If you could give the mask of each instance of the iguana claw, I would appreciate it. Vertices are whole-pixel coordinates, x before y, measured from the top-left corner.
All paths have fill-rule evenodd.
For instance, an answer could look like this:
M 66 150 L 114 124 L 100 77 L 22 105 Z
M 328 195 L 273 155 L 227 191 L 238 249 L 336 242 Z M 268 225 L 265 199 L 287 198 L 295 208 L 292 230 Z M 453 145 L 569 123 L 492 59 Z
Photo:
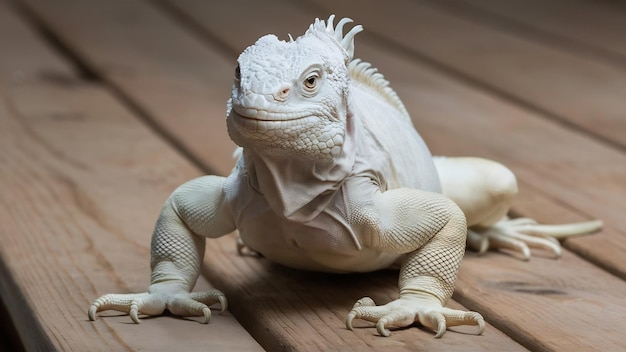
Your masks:
M 381 336 L 389 337 L 391 333 L 387 326 L 403 327 L 411 325 L 415 322 L 419 322 L 423 325 L 430 328 L 436 332 L 434 338 L 441 338 L 449 326 L 468 325 L 478 325 L 478 335 L 482 334 L 485 328 L 485 323 L 483 318 L 479 313 L 473 312 L 468 312 L 446 308 L 441 306 L 439 302 L 432 300 L 426 300 L 419 297 L 401 296 L 400 298 L 385 305 L 381 306 L 376 306 L 373 300 L 368 297 L 364 297 L 357 302 L 349 313 L 346 320 L 346 326 L 349 330 L 353 330 L 352 322 L 356 318 L 362 319 L 376 323 L 376 329 Z
M 158 292 L 131 294 L 110 294 L 104 295 L 94 301 L 88 311 L 88 316 L 91 321 L 96 321 L 96 312 L 107 310 L 115 310 L 128 313 L 132 321 L 138 324 L 141 322 L 138 316 L 139 314 L 154 315 L 161 315 L 166 308 L 174 314 L 184 316 L 202 316 L 204 319 L 200 322 L 207 324 L 211 317 L 211 311 L 209 306 L 218 302 L 221 304 L 221 313 L 227 309 L 227 301 L 223 293 L 217 290 L 190 293 L 184 292 L 170 294 Z
M 352 321 L 357 317 L 357 313 L 354 310 L 354 308 L 364 306 L 375 306 L 375 302 L 369 297 L 364 297 L 360 299 L 354 304 L 353 309 L 348 315 L 346 321 L 346 325 L 347 329 L 353 331 L 354 329 L 352 325 Z

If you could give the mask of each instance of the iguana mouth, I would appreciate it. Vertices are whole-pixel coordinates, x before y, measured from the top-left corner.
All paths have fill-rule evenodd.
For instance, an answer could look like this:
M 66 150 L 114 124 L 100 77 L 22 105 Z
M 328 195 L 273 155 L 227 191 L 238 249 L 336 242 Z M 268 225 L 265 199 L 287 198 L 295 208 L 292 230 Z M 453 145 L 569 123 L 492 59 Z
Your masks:
M 260 121 L 288 121 L 301 119 L 310 116 L 310 113 L 301 111 L 297 112 L 270 112 L 266 110 L 257 109 L 253 108 L 245 108 L 237 105 L 233 105 L 233 110 L 241 117 L 245 119 Z

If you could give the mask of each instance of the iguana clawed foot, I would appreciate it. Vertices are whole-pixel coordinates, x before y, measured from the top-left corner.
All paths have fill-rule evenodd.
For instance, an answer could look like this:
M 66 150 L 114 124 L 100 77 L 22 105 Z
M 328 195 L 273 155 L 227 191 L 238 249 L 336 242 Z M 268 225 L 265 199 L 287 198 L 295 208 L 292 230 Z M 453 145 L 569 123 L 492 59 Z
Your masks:
M 468 230 L 468 235 L 467 242 L 470 247 L 482 254 L 491 249 L 509 249 L 521 253 L 524 260 L 529 260 L 531 255 L 530 248 L 544 249 L 553 252 L 557 259 L 561 254 L 561 247 L 559 240 L 571 237 L 594 233 L 600 230 L 602 226 L 602 221 L 592 221 L 558 225 L 542 225 L 531 219 L 527 218 L 522 218 L 510 219 L 506 218 L 486 229 L 472 229 Z
M 188 292 L 181 290 L 172 290 L 170 286 L 165 286 L 161 284 L 154 284 L 150 287 L 148 292 L 132 294 L 107 294 L 100 297 L 93 302 L 89 309 L 88 314 L 90 320 L 96 320 L 96 313 L 100 311 L 109 310 L 115 310 L 127 313 L 135 323 L 141 323 L 137 314 L 154 315 L 161 315 L 167 308 L 173 315 L 186 316 L 204 316 L 202 323 L 207 324 L 211 317 L 211 311 L 209 306 L 219 302 L 221 305 L 221 312 L 227 309 L 227 302 L 223 293 L 217 290 L 213 290 L 201 292 Z
M 445 332 L 447 327 L 463 325 L 478 325 L 478 335 L 483 333 L 485 326 L 484 318 L 478 313 L 456 310 L 443 307 L 437 298 L 428 294 L 419 294 L 410 293 L 402 296 L 396 300 L 381 306 L 376 306 L 372 298 L 364 297 L 358 301 L 348 315 L 346 322 L 346 326 L 349 330 L 353 330 L 352 322 L 355 318 L 375 322 L 378 333 L 383 336 L 389 336 L 390 332 L 386 327 L 406 327 L 416 322 L 420 323 L 436 332 L 435 338 L 440 338 Z

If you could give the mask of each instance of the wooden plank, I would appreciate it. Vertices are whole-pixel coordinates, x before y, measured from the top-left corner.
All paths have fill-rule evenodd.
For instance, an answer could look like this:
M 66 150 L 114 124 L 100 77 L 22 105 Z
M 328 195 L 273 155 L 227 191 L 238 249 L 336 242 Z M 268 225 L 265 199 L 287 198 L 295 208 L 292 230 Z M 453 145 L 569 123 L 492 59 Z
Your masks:
M 162 203 L 174 187 L 200 172 L 157 137 L 102 87 L 80 80 L 69 66 L 44 45 L 14 14 L 11 9 L 0 0 L 0 41 L 3 53 L 0 57 L 0 200 L 0 294 L 27 350 L 101 351 L 124 350 L 179 350 L 183 340 L 185 350 L 258 351 L 262 349 L 230 314 L 214 315 L 209 326 L 190 320 L 158 319 L 136 327 L 127 316 L 113 315 L 93 323 L 87 320 L 86 309 L 94 298 L 105 292 L 143 291 L 149 280 L 148 246 L 151 230 Z M 205 279 L 200 279 L 198 289 L 211 287 Z
M 613 165 L 626 165 L 623 154 L 544 119 L 540 116 L 504 103 L 499 99 L 461 84 L 426 67 L 416 64 L 367 41 L 365 34 L 357 43 L 357 52 L 374 62 L 390 77 L 402 95 L 412 99 L 405 99 L 409 109 L 416 114 L 416 122 L 435 150 L 456 155 L 469 152 L 511 162 L 527 183 L 523 183 L 522 200 L 526 214 L 537 216 L 543 209 L 550 209 L 552 217 L 542 220 L 567 221 L 581 215 L 577 208 L 589 200 L 582 198 L 566 198 L 563 193 L 583 192 L 591 187 L 589 182 L 578 182 L 575 192 L 557 184 L 573 177 L 568 173 L 548 172 L 556 167 L 562 172 L 564 166 L 575 168 L 577 173 L 584 175 L 591 164 L 598 172 L 597 176 L 603 178 L 603 197 L 595 205 L 604 213 L 601 203 L 611 199 L 608 195 L 612 193 L 623 194 L 621 184 L 611 179 L 616 174 L 624 175 L 624 167 Z M 613 291 L 597 292 L 596 287 L 617 287 L 623 291 L 625 283 L 567 253 L 561 261 L 534 258 L 530 263 L 520 263 L 501 256 L 492 256 L 488 259 L 470 256 L 463 265 L 457 295 L 467 305 L 489 313 L 488 317 L 533 350 L 584 348 L 624 348 L 624 341 L 620 338 L 619 326 L 626 313 L 617 302 L 621 300 Z M 240 26 L 253 33 L 250 37 L 255 38 L 264 33 L 298 33 L 291 23 L 307 23 L 307 18 L 325 15 L 321 13 L 302 12 L 288 3 L 259 4 L 241 1 L 235 5 L 250 12 L 239 12 Z M 175 0 L 176 7 L 206 29 L 210 36 L 219 38 L 239 51 L 252 41 L 230 32 L 219 10 L 203 1 Z M 607 234 L 616 245 L 620 245 L 619 218 L 612 216 Z M 600 319 L 610 320 L 597 335 L 590 334 Z M 616 308 L 598 309 L 597 302 L 612 302 Z M 562 189 L 555 197 L 542 195 L 552 188 Z M 253 16 L 263 18 L 266 25 L 261 28 L 254 23 Z M 591 244 L 603 243 L 607 238 L 588 237 Z M 507 134 L 506 140 L 484 137 Z M 525 132 L 509 136 L 512 127 Z M 618 200 L 615 205 L 620 213 L 625 207 Z M 467 129 L 465 121 L 473 121 L 472 131 Z M 525 306 L 529 311 L 519 312 L 518 306 Z M 546 186 L 541 187 L 546 178 L 552 178 Z M 571 308 L 571 301 L 576 301 L 576 311 Z M 552 336 L 567 336 L 559 341 Z M 263 11 L 265 7 L 281 11 Z M 622 257 L 615 251 L 615 260 Z M 503 271 L 489 269 L 498 267 Z M 577 151 L 582 147 L 586 152 Z
M 380 339 L 371 327 L 351 332 L 344 328 L 344 320 L 352 304 L 365 294 L 371 294 L 380 301 L 387 301 L 397 294 L 397 272 L 384 272 L 368 276 L 335 276 L 311 274 L 288 270 L 255 258 L 236 258 L 232 239 L 227 238 L 216 241 L 209 241 L 208 254 L 205 263 L 205 276 L 219 281 L 218 286 L 226 292 L 231 302 L 231 309 L 265 346 L 270 350 L 300 349 L 341 350 L 348 348 L 363 350 L 380 350 L 384 349 L 405 350 L 425 349 L 438 350 L 473 350 L 496 349 L 519 350 L 523 348 L 492 327 L 483 338 L 469 338 L 464 334 L 448 334 L 444 340 L 434 340 L 427 334 L 414 329 L 398 333 L 391 339 Z M 172 33 L 162 33 L 167 26 L 162 24 L 166 19 L 148 10 L 144 11 L 141 2 L 118 1 L 115 6 L 95 1 L 81 11 L 80 6 L 73 7 L 74 2 L 58 2 L 50 9 L 45 1 L 28 3 L 57 31 L 86 57 L 90 57 L 88 45 L 80 41 L 86 39 L 92 41 L 96 36 L 107 47 L 115 52 L 125 52 L 124 42 L 109 34 L 106 40 L 97 24 L 109 25 L 117 13 L 141 13 L 142 22 L 147 28 L 137 29 L 140 34 L 152 27 L 160 30 L 153 35 L 165 35 L 177 40 Z M 147 39 L 132 31 L 142 24 L 135 23 L 127 26 L 119 25 L 119 33 L 125 37 Z M 191 99 L 195 99 L 201 94 L 188 94 L 172 90 L 171 94 L 179 99 L 179 104 L 184 106 Z M 176 71 L 170 72 L 165 67 L 154 71 L 164 75 L 172 74 L 174 77 L 156 78 L 150 83 L 176 79 Z M 222 73 L 233 64 L 213 63 L 212 69 Z M 72 35 L 79 27 L 82 34 L 89 33 L 95 37 L 81 35 L 79 40 Z M 181 60 L 189 63 L 188 50 L 181 50 Z M 105 59 L 111 64 L 117 64 L 110 53 Z M 90 23 L 89 27 L 82 27 L 80 23 Z M 141 63 L 138 59 L 125 64 Z M 110 46 L 121 42 L 121 46 L 114 48 Z M 202 56 L 196 61 L 205 63 Z M 229 68 L 226 75 L 231 76 L 232 72 Z M 124 89 L 135 89 L 131 86 Z
M 57 36 L 74 39 L 65 43 L 77 57 L 88 61 L 95 74 L 103 78 L 115 88 L 117 92 L 145 114 L 153 117 L 155 128 L 167 132 L 174 142 L 189 156 L 209 168 L 214 173 L 226 176 L 234 165 L 232 154 L 235 146 L 225 134 L 225 108 L 230 92 L 234 62 L 219 50 L 205 46 L 173 21 L 163 16 L 158 10 L 139 1 L 120 6 L 117 1 L 77 1 L 70 6 L 58 6 L 51 2 L 38 2 L 37 6 L 46 7 L 46 14 L 52 18 L 73 18 L 73 23 L 56 27 Z M 151 26 L 154 18 L 159 20 L 159 27 Z M 185 97 L 184 105 L 180 103 L 180 96 Z M 100 15 L 100 11 L 107 13 L 106 17 Z
M 577 56 L 553 46 L 549 46 L 493 28 L 466 16 L 462 11 L 435 1 L 425 1 L 397 0 L 392 2 L 364 1 L 340 1 L 330 5 L 322 0 L 311 0 L 326 10 L 349 15 L 368 25 L 369 30 L 378 34 L 381 41 L 408 49 L 418 57 L 433 62 L 435 66 L 443 67 L 526 108 L 542 112 L 545 116 L 577 129 L 583 130 L 621 149 L 626 149 L 626 127 L 623 123 L 623 112 L 626 108 L 626 75 L 623 68 L 594 60 L 586 56 Z
M 625 316 L 619 305 L 621 301 L 612 296 L 612 292 L 607 293 L 602 292 L 594 293 L 594 286 L 605 286 L 605 281 L 614 286 L 616 291 L 622 292 L 623 286 L 622 282 L 582 262 L 576 258 L 568 255 L 562 262 L 563 266 L 557 266 L 551 274 L 552 280 L 547 285 L 551 291 L 567 292 L 575 300 L 579 300 L 584 307 L 585 312 L 591 311 L 595 313 L 586 317 L 582 316 L 573 315 L 568 311 L 563 310 L 563 306 L 558 305 L 545 307 L 553 302 L 543 297 L 533 297 L 530 301 L 532 304 L 527 312 L 511 312 L 511 310 L 503 310 L 500 314 L 501 318 L 509 314 L 515 317 L 522 317 L 521 322 L 510 322 L 513 328 L 522 330 L 526 329 L 523 323 L 531 320 L 530 333 L 525 332 L 526 343 L 530 343 L 534 347 L 544 349 L 548 346 L 561 346 L 565 348 L 566 344 L 571 343 L 578 344 L 582 346 L 595 346 L 610 347 L 620 344 L 609 337 L 612 336 L 619 336 L 619 334 L 610 330 L 618 325 L 611 325 L 601 334 L 606 340 L 594 339 L 587 335 L 587 331 L 595 329 L 596 321 L 600 319 L 596 310 L 596 302 L 606 300 L 611 306 L 606 310 L 611 310 L 611 320 L 618 320 Z M 459 126 L 459 122 L 464 115 L 460 114 L 465 109 L 472 107 L 482 107 L 489 110 L 500 112 L 512 112 L 517 117 L 533 117 L 534 120 L 543 121 L 539 126 L 543 128 L 547 125 L 552 126 L 550 132 L 570 134 L 572 132 L 563 131 L 552 124 L 547 123 L 540 118 L 528 113 L 502 103 L 502 102 L 487 95 L 478 93 L 474 94 L 464 86 L 458 87 L 458 82 L 451 81 L 447 81 L 440 76 L 429 72 L 429 70 L 422 68 L 423 72 L 415 68 L 414 64 L 406 64 L 406 60 L 399 63 L 405 62 L 405 64 L 400 66 L 412 73 L 417 72 L 425 75 L 425 79 L 430 83 L 423 88 L 434 91 L 436 100 L 431 107 L 434 111 L 431 116 L 435 117 L 439 120 L 444 120 L 440 123 Z M 542 334 L 543 329 L 545 330 L 546 326 L 540 323 L 542 322 L 533 320 L 531 312 L 535 310 L 541 310 L 554 319 L 560 319 L 560 321 L 571 321 L 580 317 L 582 321 L 579 326 L 561 325 L 547 330 L 569 337 L 567 341 L 546 342 L 541 338 L 546 336 Z M 544 272 L 546 266 L 552 267 L 554 261 L 536 259 L 529 263 L 519 263 L 507 259 L 507 263 L 510 262 L 506 268 L 510 271 L 509 278 L 518 283 L 526 283 L 529 287 L 538 286 L 533 282 L 529 282 L 527 275 L 515 275 L 516 272 L 522 272 L 525 270 Z M 449 93 L 446 91 L 455 92 L 459 98 L 464 98 L 466 106 L 461 105 L 451 107 L 457 111 L 453 114 L 460 119 L 453 120 L 449 120 L 438 118 L 443 115 L 436 115 L 435 112 L 449 112 L 443 108 L 451 104 L 449 102 L 454 100 L 457 96 L 453 94 L 453 99 L 449 99 L 449 94 L 444 94 L 439 93 L 434 89 L 439 87 L 446 93 Z M 511 302 L 520 302 L 520 298 L 516 296 L 520 293 L 517 291 L 501 295 L 496 294 L 490 295 L 495 298 L 497 303 L 482 303 L 492 310 L 497 310 L 498 307 L 507 307 L 511 305 Z M 478 282 L 471 286 L 466 286 L 465 289 L 461 288 L 459 295 L 462 298 L 471 295 L 476 303 L 480 304 L 480 297 L 476 295 L 485 290 L 489 290 L 491 286 L 483 286 Z M 478 141 L 480 145 L 486 145 L 484 150 L 491 150 L 491 153 L 499 153 L 497 148 L 495 152 L 489 146 L 490 141 L 482 141 L 483 134 L 490 135 L 478 128 L 474 133 L 476 139 L 465 142 L 462 146 L 471 146 Z M 400 87 L 403 87 L 405 92 L 409 92 L 408 87 L 413 87 L 415 82 L 420 82 L 415 78 L 423 78 L 415 75 L 409 76 L 404 80 L 400 79 L 399 74 L 400 70 L 390 70 L 396 72 L 396 76 L 393 81 L 397 80 L 401 82 Z M 575 290 L 572 290 L 559 279 L 560 275 L 576 285 L 596 295 L 592 298 L 579 297 L 581 294 Z M 61 21 L 61 17 L 52 18 L 54 17 L 48 14 L 47 21 L 51 22 L 55 28 L 60 27 L 64 27 L 63 32 L 71 34 L 72 30 L 66 28 L 72 25 L 70 20 Z M 579 282 L 574 275 L 578 269 L 587 273 L 584 279 L 593 278 L 598 281 Z M 263 28 L 264 32 L 270 31 L 267 27 L 263 27 L 259 25 L 255 25 L 254 22 L 240 21 L 237 31 L 241 31 L 248 24 L 257 28 Z M 258 16 L 261 12 L 256 12 L 256 18 L 260 18 L 263 23 L 279 23 L 279 20 L 271 21 L 269 15 Z M 216 255 L 212 256 L 208 258 L 209 266 L 219 267 L 212 261 L 214 257 L 217 263 L 222 262 L 217 255 L 221 251 L 215 251 Z M 292 14 L 285 15 L 286 9 L 288 5 L 282 3 L 280 7 L 273 6 L 274 9 L 279 8 L 284 19 L 287 18 Z M 583 137 L 577 136 L 582 143 L 588 143 L 596 148 L 605 148 L 592 143 Z M 253 5 L 248 3 L 245 7 L 237 3 L 233 3 L 233 6 L 243 9 L 254 9 Z M 381 51 L 380 47 L 372 47 L 367 55 L 373 55 Z M 222 23 L 221 30 L 221 34 L 232 27 L 219 21 L 215 23 Z M 512 150 L 517 152 L 520 156 L 522 155 L 513 143 L 504 150 Z M 475 278 L 471 275 L 460 281 L 472 283 Z M 458 131 L 447 136 L 448 140 L 451 137 L 465 135 Z M 230 282 L 233 275 L 225 276 L 221 279 Z M 220 276 L 209 271 L 207 275 L 215 275 L 215 280 L 220 280 Z M 489 272 L 475 271 L 489 278 Z M 274 305 L 269 308 L 262 310 L 265 312 L 270 311 L 278 306 Z M 300 24 L 298 28 L 304 28 L 310 19 L 307 19 L 304 25 Z M 388 61 L 387 65 L 390 67 L 398 62 Z M 511 121 L 504 121 L 504 125 L 515 126 L 515 124 L 511 125 Z M 480 117 L 481 109 L 475 109 L 476 115 Z M 567 212 L 567 209 L 561 205 L 559 209 L 563 212 Z M 576 212 L 569 211 L 568 216 L 576 216 Z M 484 118 L 484 125 L 490 126 L 490 122 Z M 224 13 L 214 12 L 219 17 L 224 17 Z M 43 11 L 41 6 L 46 6 L 38 3 L 38 10 Z M 367 46 L 362 47 L 357 44 L 357 50 L 361 50 Z M 544 288 L 543 290 L 534 290 L 537 292 L 544 292 L 549 290 Z M 65 39 L 71 41 L 72 35 L 65 37 Z M 235 289 L 234 284 L 224 283 Z M 68 13 L 72 11 L 64 11 L 61 5 L 61 12 Z M 255 34 L 252 40 L 258 38 L 258 33 Z M 415 111 L 417 105 L 414 105 L 410 108 Z M 576 333 L 585 337 L 576 338 Z M 207 24 L 212 22 L 202 21 L 201 23 Z M 424 94 L 422 99 L 426 99 L 428 95 Z M 552 202 L 559 203 L 559 198 Z M 235 299 L 242 299 L 235 294 Z M 273 291 L 269 291 L 272 295 L 276 295 Z M 465 277 L 463 273 L 468 272 L 464 270 L 461 276 Z M 445 145 L 440 140 L 439 145 Z M 471 258 L 466 263 L 472 263 Z M 530 289 L 526 289 L 526 292 L 533 291 Z M 217 283 L 221 288 L 223 284 Z M 550 202 L 549 197 L 545 202 Z M 530 146 L 524 144 L 524 148 Z M 316 341 L 310 341 L 312 345 Z M 96 21 L 91 18 L 90 22 Z M 294 34 L 299 31 L 293 30 Z M 503 146 L 499 145 L 496 147 L 500 148 Z M 586 338 L 588 341 L 581 341 Z M 611 305 L 615 303 L 615 308 Z M 495 315 L 493 319 L 498 319 Z M 86 46 L 89 44 L 80 44 Z M 101 10 L 99 13 L 104 14 Z M 240 16 L 243 13 L 239 12 Z M 546 200 L 546 197 L 541 198 Z M 98 29 L 91 29 L 95 31 Z M 447 139 L 443 138 L 442 141 Z M 603 297 L 606 293 L 607 296 Z M 54 10 L 49 11 L 54 12 Z M 223 42 L 228 43 L 228 41 Z
M 276 265 L 264 258 L 246 257 L 238 259 L 230 242 L 218 238 L 209 245 L 213 250 L 205 260 L 205 274 L 218 286 L 229 294 L 232 312 L 267 350 L 338 351 L 352 350 L 365 351 L 410 351 L 423 350 L 427 351 L 524 350 L 521 346 L 489 324 L 483 337 L 471 336 L 474 331 L 472 327 L 457 327 L 447 332 L 441 340 L 433 339 L 427 330 L 411 328 L 393 332 L 390 338 L 382 338 L 376 334 L 373 324 L 355 320 L 355 332 L 345 329 L 345 318 L 349 309 L 357 299 L 369 294 L 377 303 L 385 303 L 397 297 L 397 271 L 382 271 L 373 273 L 337 275 L 297 271 Z M 447 306 L 458 309 L 467 309 L 452 300 Z
M 626 62 L 626 7 L 607 1 L 573 0 L 553 0 L 549 1 L 533 0 L 456 0 L 455 5 L 460 6 L 467 4 L 463 9 L 482 17 L 485 21 L 517 31 L 522 35 L 530 35 L 539 40 L 545 40 L 550 43 L 567 47 L 582 54 L 594 55 L 598 58 L 604 57 L 622 65 Z

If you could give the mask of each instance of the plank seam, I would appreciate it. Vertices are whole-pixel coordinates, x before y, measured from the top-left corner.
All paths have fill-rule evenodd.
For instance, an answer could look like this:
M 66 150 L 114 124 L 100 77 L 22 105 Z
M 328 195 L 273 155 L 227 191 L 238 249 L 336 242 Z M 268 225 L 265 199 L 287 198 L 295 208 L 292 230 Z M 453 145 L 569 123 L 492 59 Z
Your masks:
M 19 319 L 9 319 L 19 335 L 17 340 L 19 340 L 24 348 L 28 347 L 33 350 L 50 351 L 55 350 L 54 344 L 36 316 L 30 308 L 32 305 L 28 304 L 26 299 L 22 291 L 14 280 L 6 263 L 2 259 L 0 262 L 0 296 L 7 299 L 3 300 L 10 317 L 22 317 Z M 24 334 L 28 332 L 27 336 Z
M 6 303 L 0 295 L 0 350 L 5 351 L 13 351 L 20 352 L 25 351 L 25 349 L 22 341 L 19 337 L 19 333 L 14 322 L 12 321 L 10 313 Z
M 21 20 L 29 25 L 40 38 L 51 50 L 70 63 L 71 67 L 76 71 L 78 78 L 84 81 L 92 82 L 96 83 L 100 81 L 99 77 L 82 62 L 75 53 L 72 52 L 59 38 L 39 21 L 35 18 L 35 14 L 30 11 L 25 5 L 17 0 L 12 0 L 10 3 L 14 11 L 13 11 Z
M 219 53 L 229 60 L 234 60 L 238 54 L 236 49 L 227 42 L 220 39 L 205 29 L 193 19 L 168 0 L 147 0 L 151 3 L 165 15 L 174 21 L 182 28 L 186 30 L 191 36 L 197 38 L 201 44 L 209 46 L 217 47 Z M 233 73 L 235 67 L 233 63 Z
M 566 53 L 576 56 L 580 55 L 603 61 L 603 62 L 623 68 L 626 64 L 626 56 L 601 47 L 592 45 L 541 29 L 534 26 L 481 7 L 462 1 L 439 0 L 437 1 L 426 1 L 425 4 L 431 7 L 435 7 L 457 17 L 469 19 L 478 23 L 486 25 L 496 29 L 502 29 L 513 35 L 543 44 L 547 44 L 550 48 L 560 50 Z
M 583 127 L 578 125 L 559 115 L 505 91 L 491 84 L 476 79 L 460 70 L 456 69 L 433 58 L 426 54 L 407 47 L 402 44 L 373 31 L 361 34 L 366 36 L 369 41 L 389 52 L 394 52 L 401 56 L 408 57 L 433 70 L 460 83 L 474 88 L 537 116 L 545 120 L 555 123 L 568 130 L 588 138 L 603 145 L 621 152 L 626 152 L 626 144 L 622 144 L 618 142 L 610 140 L 597 133 L 591 132 Z M 293 3 L 306 9 L 313 9 L 318 11 L 325 10 L 316 4 L 306 1 Z
M 557 124 L 566 129 L 586 137 L 610 148 L 622 152 L 626 152 L 626 144 L 622 144 L 608 139 L 597 133 L 592 132 L 552 111 L 543 108 L 503 90 L 491 84 L 478 80 L 463 72 L 440 62 L 424 54 L 402 46 L 398 43 L 388 43 L 388 39 L 378 34 L 369 33 L 369 38 L 378 45 L 415 59 L 425 65 L 463 84 L 474 87 L 501 100 L 533 114 L 539 117 Z
M 209 166 L 203 164 L 200 158 L 198 157 L 182 143 L 157 122 L 148 111 L 140 103 L 136 102 L 118 86 L 115 82 L 110 80 L 99 72 L 97 66 L 92 64 L 82 56 L 78 50 L 72 50 L 72 45 L 63 40 L 62 36 L 55 32 L 47 22 L 26 4 L 19 0 L 12 0 L 16 11 L 23 17 L 24 21 L 33 27 L 45 42 L 49 44 L 55 52 L 65 59 L 69 61 L 78 72 L 80 78 L 100 85 L 107 91 L 125 108 L 134 116 L 136 117 L 159 137 L 163 139 L 195 167 L 204 173 L 209 174 L 219 174 Z

